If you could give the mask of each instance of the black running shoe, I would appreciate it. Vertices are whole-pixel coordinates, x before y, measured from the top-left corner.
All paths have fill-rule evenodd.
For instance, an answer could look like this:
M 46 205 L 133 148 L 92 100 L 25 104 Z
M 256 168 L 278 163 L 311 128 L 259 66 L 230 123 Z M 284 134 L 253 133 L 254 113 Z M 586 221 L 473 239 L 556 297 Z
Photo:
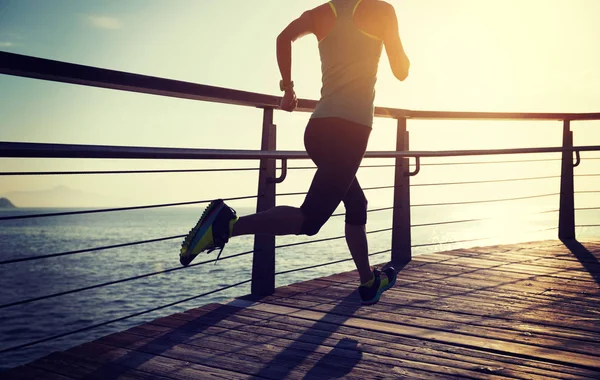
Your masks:
M 235 211 L 224 203 L 222 199 L 218 199 L 213 201 L 207 206 L 195 227 L 189 233 L 184 240 L 180 252 L 180 263 L 184 266 L 189 265 L 196 256 L 203 251 L 208 250 L 207 254 L 220 247 L 221 250 L 216 258 L 218 259 L 225 245 L 231 236 L 233 223 L 238 219 Z
M 393 267 L 389 267 L 382 272 L 385 274 L 385 278 L 381 278 L 381 273 L 378 269 L 374 269 L 373 273 L 374 275 L 374 280 L 371 286 L 360 285 L 358 289 L 361 300 L 361 304 L 365 306 L 376 304 L 379 300 L 382 293 L 395 285 L 397 273 Z

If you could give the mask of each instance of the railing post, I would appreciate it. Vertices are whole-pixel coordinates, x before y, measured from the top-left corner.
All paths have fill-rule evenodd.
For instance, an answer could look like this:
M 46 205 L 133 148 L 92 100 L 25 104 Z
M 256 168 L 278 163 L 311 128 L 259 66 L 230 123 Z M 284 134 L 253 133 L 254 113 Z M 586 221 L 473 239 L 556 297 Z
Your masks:
M 275 235 L 255 235 L 252 272 L 251 295 L 260 297 L 269 295 L 273 293 L 275 288 Z M 276 205 L 275 195 L 276 182 L 269 180 L 276 177 L 276 160 L 272 159 L 260 159 L 260 166 L 257 205 L 256 212 L 266 211 Z M 276 150 L 276 127 L 273 123 L 273 108 L 264 108 L 262 135 L 261 150 L 266 151 L 272 151 Z
M 559 239 L 575 239 L 575 221 L 574 198 L 574 176 L 573 155 L 573 151 L 567 151 L 562 153 L 561 183 L 560 194 L 559 225 Z M 570 129 L 570 120 L 564 120 L 563 125 L 563 148 L 573 148 L 573 133 Z
M 391 246 L 392 251 L 391 258 L 392 264 L 399 266 L 406 264 L 411 260 L 411 229 L 410 206 L 410 193 L 409 158 L 402 157 L 395 159 L 395 172 L 393 221 L 392 242 Z M 396 151 L 409 151 L 409 134 L 407 130 L 407 122 L 406 118 L 399 118 L 397 126 L 397 138 Z

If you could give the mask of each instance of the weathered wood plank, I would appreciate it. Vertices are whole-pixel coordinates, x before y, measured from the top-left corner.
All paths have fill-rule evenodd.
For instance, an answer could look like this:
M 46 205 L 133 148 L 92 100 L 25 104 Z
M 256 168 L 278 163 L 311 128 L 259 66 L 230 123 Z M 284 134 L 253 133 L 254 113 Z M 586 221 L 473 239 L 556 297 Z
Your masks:
M 256 378 L 252 376 L 238 372 L 185 362 L 157 355 L 152 355 L 107 345 L 95 342 L 91 342 L 66 352 L 79 358 L 93 360 L 98 367 L 95 372 L 102 372 L 106 366 L 110 367 L 116 363 L 121 366 L 129 369 L 133 369 L 145 372 L 153 376 L 173 378 L 173 376 L 179 379 L 220 378 L 224 379 L 237 378 L 241 379 Z
M 248 307 L 252 309 L 269 311 L 311 320 L 321 320 L 332 323 L 379 331 L 384 331 L 394 334 L 444 342 L 472 347 L 477 347 L 499 352 L 505 352 L 526 357 L 539 358 L 566 364 L 573 364 L 583 367 L 596 369 L 600 370 L 600 363 L 597 356 L 587 354 L 565 351 L 548 347 L 536 347 L 520 343 L 500 341 L 483 337 L 473 336 L 466 337 L 457 333 L 431 329 L 432 328 L 396 324 L 389 322 L 342 316 L 315 311 L 271 304 L 257 303 Z
M 544 303 L 530 300 L 527 296 L 516 297 L 502 292 L 486 291 L 473 291 L 466 287 L 460 287 L 440 286 L 424 280 L 422 285 L 416 288 L 397 285 L 393 291 L 387 292 L 380 302 L 394 304 L 400 307 L 409 306 L 437 310 L 445 310 L 468 314 L 484 316 L 495 316 L 501 318 L 518 319 L 524 321 L 536 321 L 543 320 L 545 324 L 568 327 L 596 332 L 600 332 L 600 321 L 593 313 L 594 303 L 586 304 L 587 308 L 571 305 L 569 299 L 553 298 Z M 320 296 L 335 300 L 345 296 L 354 290 L 354 286 L 337 282 L 336 286 L 324 287 L 317 292 Z
M 379 355 L 384 355 L 377 349 L 385 342 L 384 348 L 392 350 L 385 353 L 390 356 L 421 361 L 427 363 L 439 363 L 441 359 L 447 359 L 449 365 L 474 371 L 480 371 L 485 368 L 497 368 L 497 373 L 517 378 L 529 378 L 534 374 L 539 375 L 543 378 L 551 378 L 561 372 L 561 378 L 568 378 L 569 369 L 563 373 L 558 365 L 551 365 L 550 369 L 535 369 L 540 363 L 533 364 L 529 361 L 527 366 L 514 365 L 514 361 L 509 360 L 501 355 L 481 353 L 477 351 L 401 337 L 391 337 L 385 334 L 345 327 L 336 326 L 329 330 L 326 324 L 312 322 L 291 317 L 270 317 L 264 320 L 264 315 L 254 316 L 255 310 L 244 310 L 242 315 L 230 316 L 226 319 L 215 322 L 202 318 L 198 320 L 211 326 L 202 332 L 213 334 L 228 334 L 236 330 L 260 335 L 259 339 L 269 339 L 269 337 L 282 337 L 289 339 L 323 344 L 329 346 L 333 346 L 348 336 L 358 339 L 363 349 L 368 349 Z M 172 331 L 173 319 L 166 322 L 166 326 L 156 325 L 149 329 L 147 325 L 142 328 L 129 332 L 152 336 L 159 330 L 164 329 L 163 332 Z M 541 368 L 548 368 L 548 364 L 541 362 Z M 466 352 L 472 356 L 461 354 Z M 162 325 L 166 321 L 159 321 Z
M 154 320 L 147 323 L 41 359 L 1 374 L 2 379 L 28 379 L 85 380 L 106 379 L 146 380 L 213 378 L 299 379 L 304 378 L 399 378 L 439 379 L 462 378 L 489 379 L 591 379 L 600 378 L 600 242 L 567 243 L 568 247 L 559 240 L 489 247 L 478 247 L 419 255 L 400 272 L 396 286 L 385 294 L 377 305 L 361 308 L 357 292 L 358 278 L 355 270 L 278 288 L 273 295 L 255 301 L 251 296 L 239 298 L 228 305 L 212 304 Z
M 5 380 L 72 380 L 77 379 L 73 377 L 69 377 L 55 373 L 50 372 L 37 368 L 33 367 L 29 365 L 24 365 L 5 372 L 0 373 L 2 379 Z
M 220 344 L 204 340 L 195 341 L 191 344 L 183 343 L 174 344 L 168 339 L 145 338 L 129 333 L 121 333 L 109 339 L 99 339 L 99 343 L 133 350 L 155 355 L 160 355 L 179 360 L 212 366 L 218 368 L 233 368 L 240 372 L 268 378 L 302 378 L 314 368 L 318 366 L 318 373 L 323 377 L 330 377 L 345 374 L 351 370 L 351 377 L 356 379 L 373 378 L 382 374 L 377 371 L 360 366 L 349 367 L 348 363 L 340 362 L 332 362 L 325 365 L 322 359 L 325 355 L 312 352 L 307 354 L 294 348 L 282 350 L 272 345 L 249 342 L 237 342 L 225 341 Z M 388 366 L 383 373 L 383 378 L 394 378 L 401 374 L 419 378 L 433 379 L 437 377 L 426 372 Z
M 477 308 L 470 314 L 455 311 L 431 309 L 407 306 L 400 307 L 396 305 L 388 303 L 387 298 L 378 304 L 370 307 L 368 311 L 359 310 L 353 313 L 356 317 L 366 313 L 381 312 L 387 312 L 402 316 L 404 321 L 415 321 L 413 317 L 435 319 L 444 322 L 449 325 L 456 324 L 461 324 L 496 328 L 505 331 L 509 331 L 526 336 L 530 336 L 534 334 L 540 334 L 567 339 L 579 340 L 591 342 L 597 342 L 599 333 L 578 329 L 577 324 L 573 322 L 572 327 L 557 327 L 546 324 L 544 320 L 520 320 L 518 315 L 510 316 L 487 314 L 478 314 Z M 314 308 L 329 304 L 335 306 L 335 301 L 315 295 L 298 295 L 293 298 L 281 298 L 265 300 L 264 302 L 306 308 Z
M 324 323 L 315 324 L 314 321 L 298 318 L 288 315 L 280 315 L 264 311 L 252 310 L 247 308 L 242 310 L 233 317 L 229 316 L 228 318 L 238 318 L 243 315 L 253 317 L 258 313 L 257 318 L 263 319 L 268 326 L 277 326 L 284 329 L 286 325 L 294 331 L 300 331 L 297 326 L 311 326 L 310 334 L 323 334 L 327 335 L 334 332 L 338 332 L 353 336 L 366 336 L 381 340 L 396 342 L 418 342 L 417 345 L 424 347 L 437 347 L 438 351 L 457 353 L 458 352 L 466 352 L 477 357 L 492 357 L 499 358 L 510 363 L 521 363 L 521 360 L 526 361 L 527 365 L 542 368 L 549 368 L 553 371 L 560 373 L 566 369 L 566 373 L 579 373 L 583 370 L 572 367 L 561 367 L 560 365 L 551 363 L 534 361 L 530 359 L 522 359 L 517 356 L 510 356 L 445 344 L 389 334 L 385 332 L 370 331 L 351 327 Z M 201 317 L 207 312 L 203 309 L 194 309 L 187 312 L 173 316 L 175 318 L 183 318 L 183 320 L 176 321 L 172 318 L 168 319 L 167 326 L 180 325 L 186 321 Z M 160 323 L 164 323 L 161 319 Z

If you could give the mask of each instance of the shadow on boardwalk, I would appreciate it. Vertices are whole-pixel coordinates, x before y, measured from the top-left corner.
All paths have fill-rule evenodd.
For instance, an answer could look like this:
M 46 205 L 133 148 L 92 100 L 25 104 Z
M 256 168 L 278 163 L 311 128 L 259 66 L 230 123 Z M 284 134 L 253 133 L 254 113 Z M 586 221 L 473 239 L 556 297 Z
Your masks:
M 133 351 L 112 362 L 102 365 L 92 372 L 82 377 L 85 380 L 112 379 L 127 375 L 132 369 L 136 369 L 141 367 L 154 356 L 157 356 L 167 352 L 176 346 L 185 343 L 193 336 L 201 333 L 212 326 L 235 315 L 241 309 L 228 305 L 220 305 L 215 309 L 208 312 L 201 317 L 195 318 L 172 330 L 138 347 Z M 146 353 L 151 353 L 152 356 L 144 355 L 140 355 L 139 352 Z
M 574 239 L 570 240 L 564 239 L 560 239 L 563 243 L 579 261 L 585 269 L 595 281 L 600 286 L 600 263 L 598 259 L 588 249 L 584 247 L 581 243 Z
M 359 363 L 362 358 L 362 352 L 356 340 L 347 338 L 340 341 L 333 350 L 319 360 L 306 375 L 305 379 L 330 379 L 339 378 L 350 373 L 355 366 Z M 314 325 L 307 329 L 302 336 L 298 338 L 275 357 L 272 361 L 274 363 L 284 361 L 284 358 L 296 355 L 297 359 L 296 364 L 300 364 L 309 357 L 310 351 L 305 350 L 303 341 L 310 337 L 314 338 L 315 335 L 319 335 L 319 341 L 312 342 L 317 345 L 321 345 L 335 330 L 331 329 L 332 324 L 327 321 L 327 314 L 320 321 L 316 321 Z M 340 301 L 328 314 L 334 314 L 338 318 L 343 315 L 347 320 L 359 309 L 360 305 L 357 301 L 359 296 L 355 290 Z M 260 370 L 253 379 L 274 378 L 285 378 L 295 368 L 294 364 L 287 367 L 287 373 L 283 374 L 280 369 L 275 371 L 268 365 Z M 321 334 L 323 331 L 327 331 L 329 334 Z M 298 358 L 298 353 L 302 353 Z M 345 359 L 340 360 L 341 356 Z
M 302 336 L 298 338 L 281 352 L 271 361 L 276 364 L 281 359 L 303 352 L 295 363 L 300 364 L 310 355 L 311 351 L 306 350 L 304 342 L 309 338 L 313 339 L 312 343 L 320 347 L 336 330 L 332 328 L 332 323 L 328 320 L 330 315 L 334 315 L 336 319 L 336 325 L 341 326 L 345 320 L 352 318 L 360 308 L 358 291 L 356 289 L 343 298 L 318 321 L 304 332 Z M 357 340 L 349 338 L 344 338 L 337 343 L 335 347 L 319 360 L 307 373 L 305 379 L 330 379 L 341 378 L 351 373 L 354 367 L 360 363 L 363 353 Z M 268 365 L 255 375 L 254 379 L 269 378 L 285 378 L 296 367 L 291 365 L 287 369 L 287 373 L 283 374 L 278 370 L 275 374 Z M 395 269 L 399 272 L 409 263 L 395 264 Z M 320 336 L 317 342 L 313 340 L 316 335 Z M 386 268 L 392 263 L 387 263 L 382 269 Z M 327 334 L 321 333 L 327 330 Z

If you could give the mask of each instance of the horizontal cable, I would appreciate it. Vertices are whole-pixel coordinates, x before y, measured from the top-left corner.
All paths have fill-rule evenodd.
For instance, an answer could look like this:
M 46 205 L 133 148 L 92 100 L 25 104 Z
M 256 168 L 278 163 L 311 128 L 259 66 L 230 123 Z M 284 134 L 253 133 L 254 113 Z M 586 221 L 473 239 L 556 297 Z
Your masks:
M 574 227 L 600 227 L 600 224 L 583 224 L 581 225 L 577 225 Z
M 550 193 L 552 194 L 547 194 L 532 196 L 519 197 L 511 198 L 498 199 L 494 200 L 472 201 L 460 202 L 442 203 L 430 204 L 425 204 L 411 205 L 411 207 L 415 207 L 438 206 L 456 205 L 469 204 L 476 204 L 483 203 L 500 202 L 507 201 L 520 200 L 538 198 L 552 196 L 560 195 L 560 193 Z
M 33 172 L 0 172 L 0 176 L 27 176 L 32 175 L 36 176 L 51 175 L 94 175 L 98 174 L 102 175 L 109 174 L 136 174 L 159 173 L 178 173 L 201 172 L 210 172 L 233 171 L 254 171 L 261 170 L 258 168 L 229 168 L 225 169 L 176 169 L 154 170 L 125 170 L 103 171 L 55 171 Z
M 526 233 L 534 233 L 543 232 L 551 230 L 555 230 L 559 228 L 558 226 L 554 226 L 556 227 L 551 227 L 547 228 L 534 231 L 530 231 Z
M 430 243 L 424 244 L 414 245 L 410 246 L 414 248 L 420 247 L 423 247 L 440 245 L 453 244 L 467 242 L 472 242 L 477 241 L 495 239 L 492 237 L 488 237 L 486 238 L 480 238 L 474 239 L 460 240 L 448 242 Z M 551 227 L 543 229 L 539 230 L 533 231 L 529 231 L 526 233 L 535 233 L 558 229 L 558 227 Z
M 595 177 L 600 176 L 600 174 L 576 174 L 573 176 L 578 177 Z
M 437 166 L 456 165 L 460 165 L 483 164 L 494 164 L 515 163 L 538 162 L 557 161 L 561 161 L 561 159 L 529 159 L 525 160 L 513 160 L 491 161 L 475 161 L 467 162 L 445 163 L 422 163 L 421 166 Z
M 306 192 L 292 192 L 288 193 L 277 193 L 276 196 L 292 196 L 301 195 L 305 195 L 308 193 Z
M 344 262 L 353 260 L 353 258 L 346 258 L 348 259 L 343 259 L 326 263 L 318 264 L 306 267 L 293 269 L 279 272 L 275 273 L 275 275 L 278 275 L 291 273 L 319 267 L 336 264 Z M 382 254 L 387 252 L 391 252 L 391 250 L 384 250 L 386 251 L 381 251 L 369 254 L 368 256 L 372 256 Z
M 157 204 L 153 205 L 137 206 L 118 208 L 91 210 L 75 211 L 71 212 L 49 213 L 30 215 L 20 215 L 4 217 L 0 217 L 0 221 L 4 220 L 27 219 L 31 218 L 50 217 L 72 215 L 101 213 L 106 212 L 125 211 L 142 209 L 146 209 L 178 206 L 195 204 L 208 203 L 213 200 L 201 200 L 199 201 L 192 201 L 175 203 Z M 255 194 L 254 196 L 247 196 L 228 198 L 223 198 L 224 201 L 238 200 L 258 198 Z
M 183 238 L 187 235 L 175 235 L 177 236 L 166 237 L 126 243 L 91 248 L 44 255 L 32 256 L 25 257 L 0 261 L 0 265 L 50 258 L 98 251 L 152 243 Z M 462 223 L 489 220 L 495 219 L 493 218 L 480 218 L 478 219 L 470 219 L 453 221 L 437 222 L 411 225 L 412 228 L 438 225 Z M 367 212 L 375 212 L 387 210 L 393 210 L 393 207 L 386 207 L 375 209 L 367 210 Z M 559 210 L 549 210 L 536 213 L 532 215 L 548 213 L 559 212 Z M 576 211 L 581 210 L 598 210 L 599 208 L 577 208 Z M 316 242 L 338 239 L 339 237 L 311 241 Z M 345 213 L 339 213 L 337 214 L 333 214 L 332 217 L 345 216 Z M 374 231 L 368 233 L 382 232 L 380 231 Z M 281 248 L 285 246 L 279 246 L 275 248 Z
M 600 207 L 588 207 L 586 208 L 575 208 L 576 211 L 580 211 L 595 210 L 600 210 Z
M 340 239 L 345 238 L 345 234 L 341 236 L 331 237 L 326 238 L 307 241 L 303 242 L 293 243 L 275 246 L 275 248 L 285 248 L 289 247 L 309 244 L 313 243 L 317 243 L 327 241 L 336 240 Z M 383 232 L 392 230 L 392 228 L 387 228 L 385 229 L 374 230 L 372 231 L 366 232 L 366 234 L 371 234 Z
M 454 185 L 476 184 L 491 183 L 510 182 L 517 181 L 538 180 L 543 179 L 547 179 L 562 178 L 559 176 L 544 176 L 542 177 L 516 178 L 512 179 L 489 180 L 477 181 L 456 182 L 438 183 L 416 184 L 409 185 L 412 187 L 431 186 Z
M 363 191 L 374 190 L 389 189 L 393 189 L 394 187 L 394 185 L 390 185 L 392 186 L 384 186 L 370 187 L 362 188 Z
M 492 238 L 479 238 L 477 239 L 459 240 L 455 241 L 447 242 L 429 243 L 425 244 L 411 245 L 412 248 L 424 247 L 431 246 L 461 243 L 466 242 L 470 242 L 484 240 L 488 240 Z
M 555 209 L 557 210 L 549 210 L 536 213 L 533 214 L 535 215 L 539 214 L 552 213 L 558 212 L 561 210 Z
M 489 161 L 481 162 L 477 161 L 473 162 L 462 162 L 440 163 L 421 163 L 421 166 L 432 166 L 455 165 L 484 164 L 516 163 L 534 162 L 561 161 L 561 159 L 532 159 L 530 160 L 515 160 L 493 161 Z M 361 165 L 360 168 L 393 168 L 397 165 L 393 164 L 383 164 L 379 165 Z M 299 170 L 316 169 L 316 166 L 304 166 L 300 167 L 288 167 L 289 170 Z M 415 166 L 412 162 L 410 165 Z
M 21 349 L 67 336 L 86 331 L 128 319 L 146 314 L 173 306 L 206 296 L 245 284 L 251 282 L 250 279 L 204 293 L 181 300 L 147 310 L 135 313 L 122 317 L 117 318 L 107 321 L 82 328 L 59 334 L 45 338 L 0 350 L 0 354 Z
M 395 164 L 383 164 L 379 165 L 360 165 L 360 168 L 380 168 L 395 167 Z M 317 167 L 315 166 L 297 166 L 295 167 L 288 167 L 288 170 L 304 170 L 317 169 Z
M 531 159 L 527 160 L 513 160 L 491 161 L 458 162 L 436 163 L 421 163 L 421 166 L 436 166 L 459 165 L 484 164 L 497 164 L 516 163 L 539 162 L 557 161 L 561 161 L 561 159 Z M 384 164 L 380 165 L 361 165 L 360 168 L 394 168 L 397 166 L 394 164 Z M 288 167 L 288 170 L 300 170 L 317 169 L 317 166 L 305 166 L 301 167 Z M 600 174 L 575 174 L 575 176 L 600 176 Z M 585 160 L 589 160 L 600 159 L 600 158 L 584 158 Z M 416 166 L 411 163 L 410 166 Z
M 488 217 L 490 218 L 469 219 L 463 220 L 436 222 L 420 224 L 411 225 L 411 228 L 429 226 L 442 225 L 447 224 L 451 224 L 471 222 L 491 220 L 497 219 L 494 217 Z M 557 212 L 560 210 L 550 210 L 548 211 L 539 212 L 523 214 L 512 215 L 515 216 L 520 216 L 535 215 L 547 213 Z
M 589 190 L 585 191 L 576 191 L 573 193 L 578 194 L 585 194 L 596 193 L 600 193 L 600 190 Z
M 34 256 L 25 257 L 0 261 L 0 265 L 19 262 L 35 260 L 70 255 L 86 253 L 97 251 L 124 247 L 158 242 L 182 238 L 183 238 L 187 235 L 178 235 L 174 236 L 133 242 L 92 248 L 70 251 L 58 253 Z
M 427 223 L 421 224 L 411 225 L 411 228 L 420 227 L 431 226 L 449 224 L 463 223 L 479 221 L 490 220 L 494 218 L 481 218 L 479 219 L 475 219 L 459 220 L 453 221 L 437 222 Z
M 293 192 L 289 193 L 279 193 L 275 195 L 277 196 L 290 196 L 305 195 L 308 193 L 306 192 Z M 392 186 L 380 186 L 376 187 L 362 188 L 363 191 L 374 190 L 386 189 L 390 189 L 394 188 L 393 184 Z
M 383 208 L 371 209 L 367 210 L 367 213 L 377 212 L 382 211 L 389 210 L 393 210 L 393 207 L 387 207 Z M 332 214 L 331 217 L 335 217 L 344 216 L 345 214 L 345 212 L 341 212 L 343 213 Z
M 151 273 L 131 277 L 113 281 L 106 282 L 85 287 L 46 295 L 0 305 L 0 309 L 19 305 L 57 297 L 80 292 L 103 287 L 131 281 L 166 273 L 177 271 L 210 263 L 216 262 L 217 258 L 190 265 L 186 267 L 177 267 Z M 251 253 L 254 251 L 247 251 L 218 259 L 221 261 L 246 255 Z

